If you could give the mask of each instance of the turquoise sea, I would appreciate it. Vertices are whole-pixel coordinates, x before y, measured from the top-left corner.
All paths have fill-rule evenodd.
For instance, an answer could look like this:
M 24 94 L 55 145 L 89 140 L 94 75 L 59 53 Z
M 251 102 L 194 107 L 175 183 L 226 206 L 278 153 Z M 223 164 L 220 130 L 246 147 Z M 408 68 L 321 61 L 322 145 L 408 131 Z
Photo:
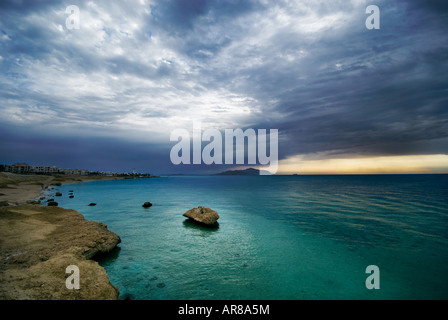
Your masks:
M 350 176 L 174 176 L 154 178 L 87 182 L 56 187 L 50 193 L 60 191 L 64 196 L 56 198 L 60 206 L 77 210 L 87 219 L 102 222 L 123 239 L 118 249 L 100 261 L 113 283 L 120 291 L 120 298 L 160 300 L 195 299 L 267 299 L 448 299 L 448 175 L 354 175 Z M 203 228 L 185 219 L 182 215 L 186 210 L 202 205 L 216 210 L 220 216 L 218 229 Z M 366 289 L 366 267 L 375 264 L 379 269 L 380 289 Z M 152 208 L 143 208 L 142 204 L 147 201 L 153 202 Z M 73 190 L 74 198 L 68 198 L 69 190 Z M 94 201 L 96 206 L 87 206 Z

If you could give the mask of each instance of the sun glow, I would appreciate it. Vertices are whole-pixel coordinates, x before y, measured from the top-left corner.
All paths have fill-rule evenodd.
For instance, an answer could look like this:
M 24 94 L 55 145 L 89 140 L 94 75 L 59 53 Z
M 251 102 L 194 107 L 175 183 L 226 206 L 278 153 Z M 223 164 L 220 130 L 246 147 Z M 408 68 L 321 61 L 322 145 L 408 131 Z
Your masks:
M 294 156 L 280 161 L 278 174 L 290 174 L 294 173 L 303 174 L 407 174 L 430 173 L 448 173 L 448 155 L 440 154 L 434 155 L 417 155 L 395 156 L 387 156 L 356 158 L 330 159 L 307 160 L 302 156 Z

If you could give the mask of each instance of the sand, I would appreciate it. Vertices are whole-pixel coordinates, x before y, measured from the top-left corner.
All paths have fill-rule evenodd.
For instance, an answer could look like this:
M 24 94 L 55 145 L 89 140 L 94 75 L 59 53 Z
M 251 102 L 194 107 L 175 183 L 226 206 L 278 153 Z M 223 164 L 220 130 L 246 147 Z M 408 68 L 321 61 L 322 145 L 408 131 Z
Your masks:
M 119 294 L 118 289 L 111 284 L 105 270 L 97 262 L 91 259 L 97 254 L 111 252 L 121 240 L 119 236 L 108 230 L 106 225 L 101 223 L 87 220 L 78 212 L 58 207 L 49 207 L 36 204 L 30 204 L 46 187 L 59 183 L 70 183 L 102 179 L 110 179 L 111 177 L 52 176 L 22 175 L 0 172 L 0 299 L 17 300 L 66 300 L 79 299 L 83 300 L 112 299 L 117 299 Z M 76 265 L 79 269 L 80 289 L 67 289 L 66 280 L 71 275 L 66 273 L 66 268 L 70 265 Z
M 0 172 L 0 203 L 5 202 L 5 201 L 10 205 L 17 205 L 29 203 L 38 198 L 43 190 L 51 185 L 83 182 L 88 181 L 101 180 L 122 179 L 122 177 L 98 176 L 88 176 L 66 175 L 56 175 L 52 176 L 48 175 L 23 175 L 4 172 Z

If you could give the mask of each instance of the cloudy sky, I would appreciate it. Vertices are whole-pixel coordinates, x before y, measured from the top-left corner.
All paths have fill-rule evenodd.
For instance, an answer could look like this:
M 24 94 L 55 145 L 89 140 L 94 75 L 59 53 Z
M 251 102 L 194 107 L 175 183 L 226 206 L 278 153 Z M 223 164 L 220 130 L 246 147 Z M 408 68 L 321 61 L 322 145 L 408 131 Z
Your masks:
M 135 171 L 157 173 L 220 172 L 233 166 L 172 165 L 169 152 L 175 143 L 170 141 L 170 132 L 181 127 L 192 132 L 194 121 L 201 121 L 203 129 L 278 129 L 279 173 L 448 172 L 448 2 L 443 0 L 373 1 L 356 0 L 250 1 L 239 0 L 101 1 L 17 1 L 0 1 L 0 163 L 26 162 L 32 165 L 49 165 L 110 171 Z M 366 29 L 366 6 L 376 4 L 380 10 L 380 30 Z M 70 29 L 70 13 L 65 11 L 70 4 L 79 7 L 79 29 Z

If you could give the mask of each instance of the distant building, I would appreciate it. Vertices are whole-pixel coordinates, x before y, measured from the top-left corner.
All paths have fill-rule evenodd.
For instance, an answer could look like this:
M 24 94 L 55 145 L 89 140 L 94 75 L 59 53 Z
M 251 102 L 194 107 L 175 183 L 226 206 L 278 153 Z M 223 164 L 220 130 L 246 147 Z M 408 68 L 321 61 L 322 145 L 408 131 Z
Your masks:
M 30 172 L 32 173 L 41 174 L 47 174 L 58 173 L 60 169 L 55 166 L 51 167 L 47 166 L 33 166 L 30 168 Z
M 61 172 L 65 174 L 76 175 L 88 175 L 88 173 L 89 173 L 87 169 L 60 169 L 60 173 Z
M 30 173 L 39 174 L 55 174 L 60 173 L 60 174 L 83 175 L 88 175 L 89 171 L 86 169 L 61 169 L 56 166 L 30 166 L 26 163 L 16 163 L 11 165 L 1 165 L 0 171 L 11 172 L 9 173 L 26 174 Z
M 26 163 L 16 163 L 12 165 L 6 165 L 5 167 L 5 171 L 8 172 L 22 174 L 31 172 L 30 171 L 30 166 Z
M 86 169 L 63 169 L 56 166 L 31 166 L 26 163 L 17 163 L 10 165 L 0 165 L 0 173 L 1 171 L 20 174 L 38 174 L 47 175 L 54 174 L 77 175 L 84 176 L 91 175 L 110 176 L 133 177 L 149 177 L 152 176 L 148 173 L 138 173 L 133 169 L 132 173 L 105 172 L 98 172 L 100 171 L 91 172 Z

